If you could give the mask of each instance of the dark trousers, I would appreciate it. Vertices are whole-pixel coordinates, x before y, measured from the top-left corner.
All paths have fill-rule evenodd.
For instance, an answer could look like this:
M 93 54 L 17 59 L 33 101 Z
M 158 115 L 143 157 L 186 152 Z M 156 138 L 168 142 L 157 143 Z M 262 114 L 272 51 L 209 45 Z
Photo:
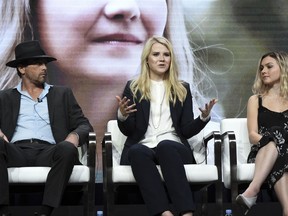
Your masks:
M 0 139 L 0 205 L 9 205 L 9 185 L 7 168 L 12 167 L 37 166 L 47 166 L 51 168 L 46 181 L 43 198 L 43 205 L 47 205 L 53 207 L 57 207 L 60 205 L 63 194 L 75 164 L 79 164 L 77 148 L 72 144 L 66 141 L 55 144 L 57 145 L 42 143 L 24 143 L 18 144 L 8 143 Z
M 138 184 L 144 200 L 150 214 L 153 215 L 157 215 L 167 210 L 174 211 L 170 209 L 169 200 L 163 182 L 156 166 L 156 165 L 160 165 L 167 190 L 174 207 L 178 214 L 194 211 L 195 210 L 195 206 L 191 190 L 184 169 L 184 164 L 190 164 L 195 162 L 191 150 L 182 144 L 169 140 L 165 140 L 160 142 L 156 148 L 152 149 L 140 144 L 136 144 L 130 147 L 128 154 L 128 158 L 135 178 Z

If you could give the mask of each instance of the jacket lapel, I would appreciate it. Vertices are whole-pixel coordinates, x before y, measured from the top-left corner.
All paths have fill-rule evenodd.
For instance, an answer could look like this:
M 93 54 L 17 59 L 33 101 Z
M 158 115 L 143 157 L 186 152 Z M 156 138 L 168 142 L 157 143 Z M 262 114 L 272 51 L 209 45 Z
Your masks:
M 13 118 L 12 123 L 14 124 L 13 126 L 15 129 L 19 113 L 20 107 L 21 94 L 16 90 L 18 89 L 14 89 L 12 93 L 12 98 L 16 98 L 16 100 L 12 100 L 12 108 Z
M 145 123 L 148 125 L 149 120 L 150 106 L 150 102 L 146 100 L 142 100 L 141 105 L 144 116 Z
M 49 116 L 50 124 L 52 125 L 54 117 L 53 119 L 53 117 L 55 106 L 55 104 L 53 98 L 55 98 L 55 91 L 53 91 L 53 86 L 51 86 L 47 95 L 47 99 L 48 107 Z
M 177 124 L 175 126 L 174 122 L 177 122 L 178 117 L 177 116 L 177 112 L 178 114 L 177 109 L 177 108 L 179 104 L 177 99 L 175 106 L 174 107 L 173 102 L 169 102 L 171 117 L 174 128 Z

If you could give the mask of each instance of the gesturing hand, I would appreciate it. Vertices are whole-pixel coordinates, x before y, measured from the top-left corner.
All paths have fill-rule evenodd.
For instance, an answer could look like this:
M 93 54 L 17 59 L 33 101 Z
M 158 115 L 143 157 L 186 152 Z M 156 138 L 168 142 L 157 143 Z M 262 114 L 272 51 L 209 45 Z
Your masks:
M 125 97 L 124 96 L 121 100 L 121 97 L 117 96 L 116 97 L 116 98 L 118 101 L 120 111 L 122 114 L 122 115 L 126 117 L 127 116 L 131 113 L 135 112 L 138 110 L 136 109 L 135 108 L 136 104 L 134 102 L 133 104 L 129 106 L 129 104 L 130 100 Z
M 213 107 L 217 102 L 217 99 L 211 99 L 210 102 L 205 104 L 205 108 L 204 109 L 200 108 L 199 109 L 201 112 L 202 117 L 205 118 L 209 116 L 211 111 Z

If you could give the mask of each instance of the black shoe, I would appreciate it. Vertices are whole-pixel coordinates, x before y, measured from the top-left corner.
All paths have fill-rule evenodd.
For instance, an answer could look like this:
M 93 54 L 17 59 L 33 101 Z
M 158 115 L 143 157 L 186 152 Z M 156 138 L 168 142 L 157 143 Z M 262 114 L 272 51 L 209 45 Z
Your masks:
M 10 213 L 5 213 L 1 214 L 1 216 L 12 216 L 12 214 Z

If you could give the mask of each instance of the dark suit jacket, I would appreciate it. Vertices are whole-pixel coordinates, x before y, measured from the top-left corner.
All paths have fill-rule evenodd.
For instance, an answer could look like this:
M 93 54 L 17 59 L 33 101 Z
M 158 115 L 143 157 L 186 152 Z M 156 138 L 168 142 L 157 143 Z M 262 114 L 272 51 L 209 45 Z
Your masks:
M 119 120 L 117 121 L 119 128 L 123 134 L 127 136 L 127 138 L 122 154 L 122 156 L 126 154 L 127 151 L 131 145 L 136 144 L 143 138 L 146 132 L 148 126 L 150 110 L 150 101 L 143 100 L 139 103 L 140 94 L 137 94 L 137 99 L 134 101 L 130 86 L 131 81 L 128 81 L 125 87 L 123 95 L 127 97 L 131 102 L 135 101 L 137 111 L 130 115 L 126 120 L 122 122 Z M 187 140 L 188 139 L 197 134 L 203 129 L 208 122 L 203 122 L 199 117 L 195 119 L 194 118 L 191 91 L 188 83 L 183 83 L 187 91 L 187 95 L 183 104 L 183 106 L 179 100 L 177 100 L 175 106 L 170 101 L 170 109 L 172 121 L 177 134 L 185 145 L 191 149 Z
M 49 90 L 47 96 L 49 115 L 52 131 L 56 143 L 63 141 L 67 136 L 70 132 L 74 131 L 78 134 L 80 139 L 79 144 L 86 142 L 90 131 L 93 131 L 93 129 L 87 118 L 84 115 L 74 96 L 72 91 L 70 88 L 57 86 L 52 86 Z M 19 92 L 14 88 L 0 91 L 0 128 L 5 135 L 7 136 L 8 140 L 11 140 L 16 127 L 20 106 L 20 100 L 21 96 Z

